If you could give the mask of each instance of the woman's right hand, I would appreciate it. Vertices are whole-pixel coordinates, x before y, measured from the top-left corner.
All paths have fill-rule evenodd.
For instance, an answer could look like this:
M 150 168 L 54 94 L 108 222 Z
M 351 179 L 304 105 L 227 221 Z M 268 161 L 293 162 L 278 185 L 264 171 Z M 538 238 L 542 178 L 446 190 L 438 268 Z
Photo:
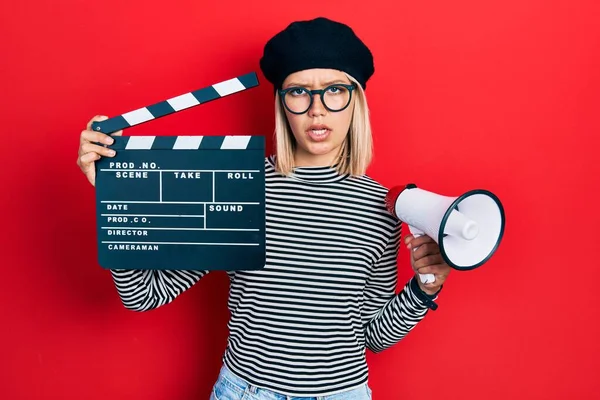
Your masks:
M 115 151 L 104 146 L 93 143 L 94 142 L 103 143 L 106 145 L 111 145 L 114 141 L 111 135 L 121 136 L 123 131 L 120 130 L 109 135 L 91 130 L 92 122 L 105 120 L 109 118 L 105 116 L 96 116 L 87 123 L 86 129 L 81 132 L 80 139 L 80 144 L 78 154 L 77 164 L 85 175 L 91 184 L 95 187 L 95 161 L 100 159 L 102 156 L 111 157 L 115 156 Z

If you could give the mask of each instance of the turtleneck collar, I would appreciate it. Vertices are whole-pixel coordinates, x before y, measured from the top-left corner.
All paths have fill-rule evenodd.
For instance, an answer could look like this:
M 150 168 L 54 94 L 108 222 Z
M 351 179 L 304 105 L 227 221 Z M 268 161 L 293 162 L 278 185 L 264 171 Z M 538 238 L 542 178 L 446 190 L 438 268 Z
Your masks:
M 323 184 L 327 183 L 338 182 L 348 178 L 349 174 L 340 174 L 336 169 L 336 165 L 332 166 L 317 166 L 295 167 L 290 177 L 297 180 L 315 184 Z M 275 168 L 275 154 L 268 157 L 269 163 Z

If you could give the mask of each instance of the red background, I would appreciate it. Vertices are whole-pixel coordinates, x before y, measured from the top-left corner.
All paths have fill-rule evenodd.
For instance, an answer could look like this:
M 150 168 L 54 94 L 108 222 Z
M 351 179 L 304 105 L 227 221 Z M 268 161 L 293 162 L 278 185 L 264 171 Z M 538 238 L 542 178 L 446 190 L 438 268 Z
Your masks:
M 169 306 L 142 314 L 123 309 L 109 275 L 96 262 L 94 191 L 75 164 L 80 131 L 94 114 L 113 116 L 251 71 L 259 73 L 260 87 L 127 130 L 125 134 L 271 134 L 273 128 L 272 89 L 259 72 L 258 61 L 265 40 L 293 20 L 323 15 L 348 22 L 370 46 L 376 59 L 376 73 L 368 87 L 377 154 L 369 173 L 387 186 L 410 181 L 442 194 L 455 195 L 476 187 L 488 188 L 503 200 L 507 217 L 506 234 L 497 254 L 483 268 L 467 273 L 452 272 L 439 302 L 439 310 L 430 314 L 405 340 L 379 355 L 368 354 L 375 399 L 600 399 L 597 227 L 598 162 L 593 161 L 599 144 L 600 42 L 600 8 L 597 1 L 555 0 L 453 1 L 347 2 L 214 2 L 66 1 L 3 2 L 0 10 L 1 116 L 3 151 L 1 159 L 2 265 L 0 352 L 0 399 L 206 399 L 218 372 L 227 334 L 227 279 L 224 273 L 211 274 Z M 407 250 L 401 249 L 399 271 L 401 284 L 410 276 Z

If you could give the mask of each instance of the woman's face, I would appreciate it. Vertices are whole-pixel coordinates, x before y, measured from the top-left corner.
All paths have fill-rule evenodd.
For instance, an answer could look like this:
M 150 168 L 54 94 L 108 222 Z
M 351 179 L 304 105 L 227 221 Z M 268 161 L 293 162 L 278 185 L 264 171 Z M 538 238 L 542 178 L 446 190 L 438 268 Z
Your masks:
M 353 104 L 355 100 L 352 94 L 350 104 L 344 110 L 337 112 L 329 111 L 323 104 L 319 95 L 314 93 L 312 104 L 306 113 L 300 114 L 294 114 L 284 107 L 285 112 L 296 142 L 296 147 L 294 156 L 295 166 L 320 166 L 331 165 L 337 157 L 340 149 L 348 133 L 352 117 Z M 300 87 L 310 90 L 323 89 L 334 83 L 352 84 L 343 72 L 332 69 L 309 69 L 290 74 L 283 83 L 282 89 L 293 87 Z M 341 93 L 344 89 L 333 88 L 325 94 L 328 105 L 335 105 L 345 94 Z M 286 95 L 289 104 L 294 101 L 301 102 L 300 96 L 307 96 L 301 91 L 294 90 Z

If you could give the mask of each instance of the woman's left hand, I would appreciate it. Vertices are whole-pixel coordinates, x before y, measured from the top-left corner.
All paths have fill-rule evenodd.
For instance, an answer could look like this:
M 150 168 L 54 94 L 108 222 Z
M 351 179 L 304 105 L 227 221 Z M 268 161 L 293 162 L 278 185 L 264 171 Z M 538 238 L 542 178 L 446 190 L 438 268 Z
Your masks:
M 410 253 L 411 265 L 416 274 L 433 274 L 435 277 L 435 281 L 431 283 L 422 283 L 418 275 L 416 278 L 419 285 L 424 292 L 431 295 L 437 293 L 448 276 L 451 268 L 443 259 L 440 252 L 439 245 L 430 237 L 426 235 L 415 237 L 412 235 L 407 235 L 404 240 Z

